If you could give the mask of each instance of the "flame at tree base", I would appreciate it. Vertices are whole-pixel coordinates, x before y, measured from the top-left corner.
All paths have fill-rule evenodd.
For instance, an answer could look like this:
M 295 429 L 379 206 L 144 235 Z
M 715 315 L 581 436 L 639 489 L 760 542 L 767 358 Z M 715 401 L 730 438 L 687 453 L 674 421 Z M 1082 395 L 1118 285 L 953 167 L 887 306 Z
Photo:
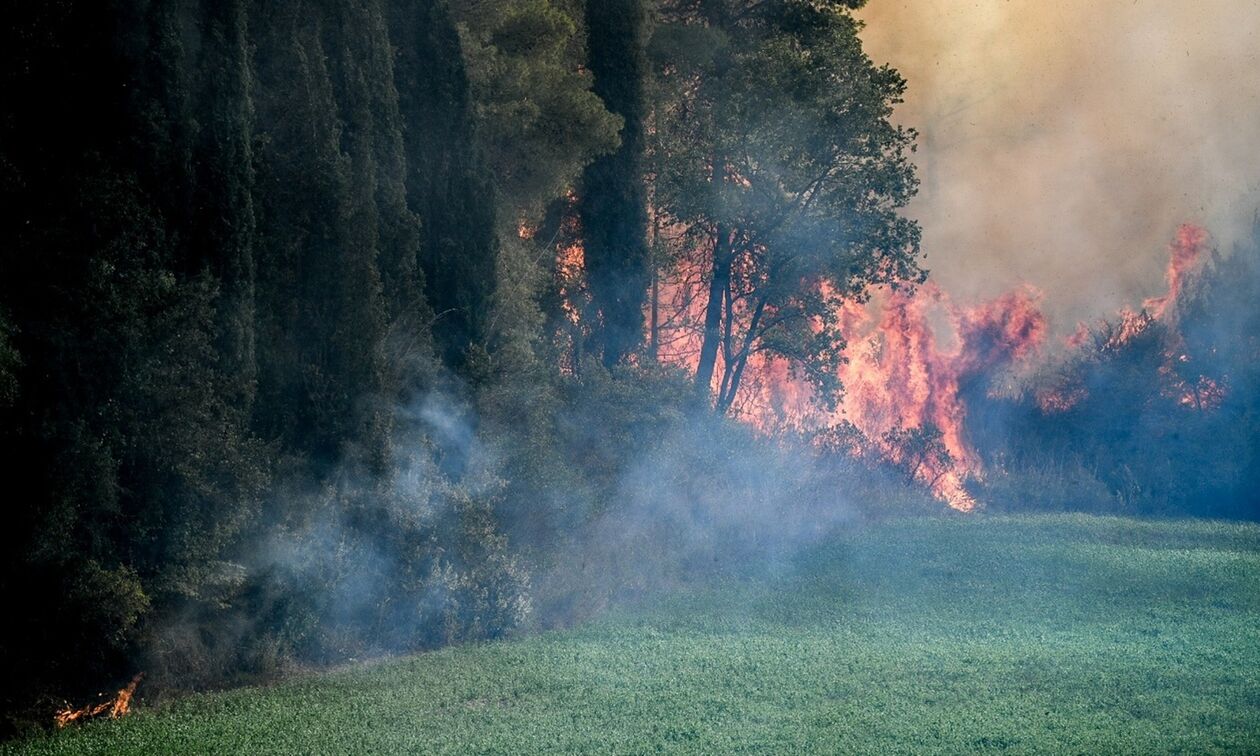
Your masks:
M 838 378 L 844 390 L 834 411 L 823 410 L 812 388 L 790 371 L 783 360 L 761 356 L 749 362 L 750 378 L 734 414 L 770 434 L 785 429 L 812 435 L 845 424 L 862 434 L 853 453 L 872 453 L 901 467 L 952 508 L 968 512 L 978 505 L 965 488 L 968 479 L 982 476 L 979 454 L 969 444 L 965 429 L 967 409 L 961 389 L 968 381 L 1030 358 L 1044 341 L 1048 326 L 1039 306 L 1042 294 L 1030 286 L 1021 287 L 992 300 L 970 307 L 956 304 L 935 284 L 925 284 L 911 291 L 877 292 L 868 304 L 843 303 L 839 314 L 848 342 Z
M 859 435 L 840 445 L 847 453 L 878 457 L 900 467 L 954 510 L 970 511 L 980 505 L 969 492 L 969 482 L 984 479 L 983 461 L 967 434 L 968 401 L 982 393 L 991 397 L 1033 372 L 1056 354 L 1046 349 L 1051 326 L 1041 307 L 1045 294 L 1028 283 L 983 302 L 959 303 L 934 283 L 873 289 L 860 301 L 832 298 L 822 282 L 816 293 L 833 302 L 833 316 L 844 338 L 843 359 L 835 377 L 843 390 L 834 403 L 820 402 L 814 387 L 783 357 L 755 348 L 741 368 L 742 379 L 724 411 L 771 436 L 783 432 L 824 440 L 833 430 L 852 428 Z M 1059 348 L 1069 353 L 1098 348 L 1097 339 L 1105 333 L 1107 349 L 1118 349 L 1159 322 L 1169 327 L 1174 338 L 1165 369 L 1169 392 L 1183 405 L 1201 410 L 1219 407 L 1228 388 L 1209 376 L 1181 378 L 1190 359 L 1178 344 L 1178 311 L 1211 255 L 1209 232 L 1190 222 L 1179 226 L 1169 249 L 1165 294 L 1145 299 L 1140 310 L 1122 309 L 1101 331 L 1082 324 Z M 659 362 L 695 372 L 699 363 L 709 284 L 703 254 L 678 261 L 677 267 L 654 285 L 643 319 L 652 325 L 646 335 L 647 349 Z M 1067 412 L 1088 396 L 1086 386 L 1029 386 L 1043 415 Z M 566 281 L 580 281 L 583 262 L 579 245 L 559 248 L 556 265 Z M 566 283 L 564 311 L 571 322 L 580 327 L 583 316 L 578 287 Z M 716 355 L 711 392 L 722 396 L 728 348 Z M 725 318 L 735 318 L 736 330 L 747 325 L 749 312 L 728 306 Z
M 135 690 L 145 674 L 141 673 L 135 676 L 127 686 L 119 690 L 116 695 L 106 700 L 79 708 L 75 708 L 68 705 L 55 714 L 54 720 L 58 728 L 63 728 L 73 723 L 103 717 L 117 719 L 129 713 Z
M 1045 354 L 1049 323 L 1040 306 L 1044 294 L 1030 285 L 1019 286 L 991 300 L 969 305 L 956 303 L 934 283 L 913 288 L 875 291 L 867 303 L 839 302 L 836 314 L 847 342 L 837 378 L 844 389 L 834 410 L 822 409 L 811 385 L 794 373 L 786 361 L 761 352 L 750 357 L 740 395 L 731 406 L 732 415 L 770 434 L 785 430 L 810 435 L 840 426 L 854 427 L 861 435 L 851 453 L 871 453 L 903 468 L 953 509 L 970 511 L 979 505 L 968 491 L 968 481 L 984 477 L 982 460 L 966 434 L 969 395 L 1003 372 L 1028 373 Z M 1174 339 L 1164 369 L 1169 394 L 1186 406 L 1204 410 L 1219 406 L 1227 388 L 1208 376 L 1183 380 L 1171 366 L 1177 360 L 1183 367 L 1191 358 L 1180 350 L 1178 311 L 1199 272 L 1211 257 L 1209 233 L 1201 227 L 1187 223 L 1179 227 L 1170 247 L 1165 294 L 1144 300 L 1141 311 L 1122 310 L 1108 330 L 1108 348 L 1119 348 L 1159 322 L 1169 327 Z M 700 270 L 684 269 L 676 281 L 662 289 L 664 305 L 675 325 L 661 352 L 661 360 L 695 370 L 706 285 Z M 1036 386 L 1036 401 L 1045 415 L 1068 411 L 1086 396 L 1086 387 Z M 1072 351 L 1092 348 L 1097 332 L 1082 324 L 1063 346 Z

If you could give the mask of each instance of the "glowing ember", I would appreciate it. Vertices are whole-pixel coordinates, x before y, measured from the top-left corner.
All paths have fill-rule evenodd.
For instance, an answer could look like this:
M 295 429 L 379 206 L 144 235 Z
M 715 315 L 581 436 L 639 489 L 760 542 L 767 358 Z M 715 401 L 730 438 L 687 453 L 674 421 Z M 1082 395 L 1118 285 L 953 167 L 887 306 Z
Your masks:
M 1066 389 L 1043 389 L 1037 392 L 1036 399 L 1038 407 L 1043 414 L 1056 414 L 1069 411 L 1087 397 L 1087 393 L 1083 387 L 1076 386 Z
M 1186 385 L 1179 400 L 1182 405 L 1199 410 L 1218 409 L 1222 404 L 1226 395 L 1225 387 L 1215 380 L 1206 376 L 1200 376 L 1197 382 L 1191 385 Z
M 582 273 L 585 263 L 585 254 L 583 245 L 577 243 L 558 248 L 555 266 L 561 282 L 560 295 L 562 309 L 572 324 L 580 324 L 581 301 L 585 294 Z
M 73 723 L 101 717 L 117 719 L 125 715 L 129 712 L 136 688 L 143 677 L 143 672 L 135 676 L 127 686 L 118 691 L 116 695 L 101 702 L 76 709 L 68 705 L 54 715 L 54 721 L 59 728 L 65 727 Z

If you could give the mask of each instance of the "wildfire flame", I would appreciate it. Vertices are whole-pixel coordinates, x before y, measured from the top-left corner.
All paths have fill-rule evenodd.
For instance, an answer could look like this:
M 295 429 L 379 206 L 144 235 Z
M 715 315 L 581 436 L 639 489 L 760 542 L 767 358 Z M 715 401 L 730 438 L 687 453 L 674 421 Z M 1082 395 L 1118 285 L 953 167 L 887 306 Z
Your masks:
M 1049 328 L 1040 307 L 1042 293 L 1027 284 L 976 306 L 957 305 L 938 287 L 931 283 L 914 288 L 875 291 L 866 303 L 835 299 L 836 315 L 846 342 L 845 359 L 837 376 L 845 391 L 834 410 L 825 411 L 808 382 L 796 375 L 786 361 L 759 351 L 748 356 L 740 389 L 729 409 L 733 415 L 768 434 L 786 430 L 817 434 L 841 424 L 851 425 L 864 437 L 865 449 L 913 470 L 912 474 L 952 507 L 966 511 L 977 505 L 965 488 L 967 479 L 983 475 L 980 457 L 966 437 L 966 395 L 981 378 L 1007 368 L 1027 366 L 1040 353 Z M 660 278 L 655 285 L 660 316 L 647 318 L 658 325 L 647 336 L 659 361 L 694 370 L 698 364 L 707 292 L 705 255 L 683 256 L 670 276 Z M 1177 307 L 1190 279 L 1208 257 L 1209 234 L 1202 227 L 1186 223 L 1179 228 L 1170 248 L 1166 294 L 1145 300 L 1142 311 L 1122 310 L 1105 347 L 1118 348 L 1145 331 L 1154 321 L 1175 325 Z M 578 301 L 583 257 L 579 241 L 558 248 L 556 266 L 564 283 L 564 314 L 576 324 L 582 318 Z M 1180 404 L 1202 409 L 1219 406 L 1226 389 L 1208 377 L 1183 382 L 1169 369 L 1169 384 Z M 1045 414 L 1067 411 L 1087 397 L 1083 387 L 1043 387 L 1033 397 Z M 937 430 L 946 454 L 908 460 L 898 442 L 930 428 Z M 1083 322 L 1064 343 L 1069 350 L 1086 348 L 1095 334 Z M 725 355 L 719 352 L 712 390 L 720 391 Z M 746 317 L 736 306 L 735 318 Z
M 1180 226 L 1170 247 L 1170 259 L 1166 272 L 1167 292 L 1164 296 L 1147 299 L 1144 303 L 1144 307 L 1156 320 L 1167 317 L 1183 292 L 1188 277 L 1200 267 L 1207 257 L 1209 235 L 1205 229 L 1196 225 L 1187 223 Z
M 840 376 L 846 391 L 837 414 L 852 423 L 896 463 L 905 452 L 885 441 L 893 431 L 936 427 L 949 454 L 948 467 L 928 459 L 916 474 L 955 509 L 970 510 L 976 505 L 963 486 L 966 478 L 981 474 L 980 458 L 967 441 L 965 430 L 967 410 L 962 394 L 966 385 L 980 375 L 1028 357 L 1042 344 L 1047 324 L 1039 308 L 1040 292 L 1027 286 L 972 308 L 955 306 L 939 288 L 927 284 L 909 295 L 895 292 L 871 317 L 868 335 L 857 341 L 851 340 Z
M 73 723 L 101 717 L 116 719 L 120 718 L 128 713 L 137 687 L 144 675 L 140 673 L 135 676 L 127 686 L 119 690 L 116 695 L 98 703 L 89 705 L 79 708 L 74 708 L 68 704 L 54 715 L 54 720 L 58 728 L 63 728 Z
M 732 408 L 735 415 L 767 433 L 789 429 L 810 433 L 848 422 L 859 430 L 876 453 L 899 464 L 905 452 L 891 440 L 900 432 L 933 427 L 939 431 L 949 459 L 918 459 L 913 465 L 914 475 L 954 508 L 967 511 L 976 505 L 963 486 L 968 477 L 980 474 L 979 458 L 965 438 L 966 407 L 960 395 L 963 385 L 978 375 L 1031 355 L 1042 342 L 1047 325 L 1038 305 L 1041 294 L 1026 286 L 972 308 L 958 307 L 936 285 L 927 284 L 914 290 L 877 293 L 868 304 L 837 301 L 839 321 L 847 342 L 846 359 L 838 374 L 844 393 L 834 412 L 824 410 L 807 382 L 794 375 L 785 361 L 761 353 L 750 356 L 740 397 Z M 703 307 L 703 277 L 686 268 L 662 290 L 661 300 L 673 324 L 660 352 L 661 360 L 694 369 L 697 362 Z
M 1142 311 L 1136 312 L 1127 308 L 1120 311 L 1117 324 L 1102 333 L 1101 348 L 1110 351 L 1121 349 L 1159 323 L 1168 329 L 1168 340 L 1158 373 L 1164 383 L 1163 394 L 1186 407 L 1202 411 L 1220 407 L 1226 393 L 1226 387 L 1209 376 L 1188 374 L 1185 368 L 1193 363 L 1193 357 L 1186 353 L 1180 330 L 1178 306 L 1186 294 L 1188 284 L 1209 260 L 1210 236 L 1204 228 L 1193 224 L 1181 224 L 1169 248 L 1170 257 L 1165 276 L 1168 291 L 1161 296 L 1145 299 Z M 1068 410 L 1084 397 L 1083 389 L 1077 388 L 1069 401 L 1056 401 L 1059 397 L 1049 396 L 1041 402 L 1043 411 L 1052 412 Z M 1078 348 L 1088 343 L 1091 332 L 1085 324 L 1079 324 L 1077 333 L 1069 342 L 1070 346 Z

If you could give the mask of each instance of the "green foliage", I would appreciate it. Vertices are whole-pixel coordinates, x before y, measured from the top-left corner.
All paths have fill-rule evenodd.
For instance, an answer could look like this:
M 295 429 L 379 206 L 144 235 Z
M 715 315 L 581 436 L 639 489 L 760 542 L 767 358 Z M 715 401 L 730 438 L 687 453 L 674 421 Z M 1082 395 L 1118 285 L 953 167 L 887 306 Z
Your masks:
M 462 48 L 467 61 L 475 132 L 504 203 L 507 222 L 523 214 L 533 216 L 571 187 L 590 160 L 617 147 L 619 119 L 608 111 L 592 88 L 592 75 L 582 69 L 583 53 L 577 18 L 581 15 L 558 0 L 460 0 L 452 4 L 461 26 Z
M 623 499 L 618 487 L 633 467 L 658 450 L 663 438 L 685 426 L 688 417 L 687 392 L 678 370 L 655 366 L 606 369 L 593 360 L 588 360 L 565 387 L 563 410 L 559 419 L 558 435 L 564 459 L 582 471 L 591 495 L 585 511 L 569 522 L 574 526 L 589 521 L 592 516 L 606 512 Z
M 892 110 L 904 93 L 905 83 L 892 68 L 876 66 L 862 50 L 859 23 L 838 4 L 791 1 L 782 3 L 706 3 L 667 19 L 672 25 L 701 26 L 703 31 L 660 28 L 666 39 L 652 47 L 656 55 L 667 55 L 695 37 L 703 55 L 689 51 L 679 60 L 657 58 L 658 131 L 654 144 L 655 206 L 670 221 L 680 223 L 692 231 L 684 241 L 708 281 L 704 337 L 696 379 L 697 389 L 707 394 L 720 348 L 724 358 L 717 405 L 723 412 L 733 403 L 748 356 L 759 351 L 786 358 L 826 396 L 832 396 L 842 335 L 834 318 L 836 297 L 861 297 L 869 286 L 920 281 L 918 226 L 900 213 L 918 187 L 910 159 L 915 133 L 891 123 Z
M 421 219 L 419 269 L 424 273 L 425 297 L 433 313 L 430 325 L 439 357 L 445 365 L 461 370 L 471 350 L 484 348 L 486 306 L 493 293 L 499 217 L 492 173 L 497 167 L 489 161 L 476 136 L 468 78 L 459 38 L 443 0 L 391 0 L 389 7 L 389 37 L 394 50 L 394 77 L 407 164 L 406 185 L 408 208 Z
M 496 292 L 491 305 L 489 329 L 490 342 L 477 392 L 477 409 L 482 425 L 482 435 L 502 465 L 507 488 L 497 510 L 506 528 L 523 545 L 540 544 L 559 530 L 569 498 L 581 490 L 581 478 L 565 457 L 559 440 L 559 417 L 563 409 L 562 384 L 549 366 L 547 345 L 541 340 L 546 320 L 536 298 L 547 281 L 539 262 L 540 250 L 531 240 L 504 237 L 497 263 Z
M 360 399 L 382 389 L 384 367 L 380 347 L 385 325 L 380 279 L 376 264 L 377 232 L 370 157 L 365 151 L 367 123 L 347 124 L 342 121 L 333 77 L 340 58 L 330 58 L 321 37 L 322 23 L 333 23 L 310 5 L 287 3 L 274 8 L 257 53 L 260 121 L 268 125 L 259 156 L 259 228 L 264 241 L 258 252 L 259 335 L 270 347 L 259 355 L 259 428 L 266 438 L 278 440 L 286 451 L 309 456 L 319 465 L 334 462 L 347 451 L 346 443 L 356 444 L 369 464 L 382 465 L 387 434 L 386 419 Z M 346 133 L 363 137 L 347 152 L 342 149 Z M 336 49 L 335 54 L 352 55 L 350 50 Z
M 78 634 L 67 636 L 65 640 L 83 648 L 87 652 L 72 662 L 97 667 L 114 661 L 108 657 L 117 649 L 126 646 L 132 639 L 132 633 L 150 606 L 150 599 L 144 592 L 140 578 L 134 571 L 126 567 L 105 568 L 92 559 L 65 566 L 59 586 L 63 602 L 59 619 L 71 623 L 79 630 Z
M 433 581 L 445 591 L 441 611 L 444 642 L 497 638 L 521 624 L 529 617 L 532 608 L 529 596 L 530 578 L 523 566 L 509 551 L 507 540 L 499 531 L 491 502 L 461 493 L 453 503 L 456 533 L 450 557 L 436 569 L 440 579 Z
M 192 139 L 189 176 L 191 199 L 187 213 L 187 255 L 190 269 L 204 268 L 216 278 L 218 290 L 216 299 L 219 369 L 230 384 L 228 402 L 241 413 L 240 423 L 248 423 L 254 400 L 257 379 L 255 317 L 255 246 L 257 242 L 255 204 L 253 79 L 248 22 L 248 0 L 233 0 L 206 5 L 196 70 L 195 109 L 188 122 L 199 127 Z

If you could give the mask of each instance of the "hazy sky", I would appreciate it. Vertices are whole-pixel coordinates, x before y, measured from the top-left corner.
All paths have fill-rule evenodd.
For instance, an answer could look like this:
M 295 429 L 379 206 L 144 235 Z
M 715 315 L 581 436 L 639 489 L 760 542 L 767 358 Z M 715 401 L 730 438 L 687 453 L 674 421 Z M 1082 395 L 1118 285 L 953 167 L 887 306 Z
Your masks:
M 890 63 L 907 77 L 911 91 L 898 119 L 922 132 L 917 162 L 923 183 L 911 213 L 922 221 L 928 266 L 942 286 L 962 299 L 992 294 L 1023 280 L 1042 288 L 1056 330 L 1069 329 L 1077 318 L 1098 316 L 1162 290 L 1167 245 L 1178 223 L 1202 222 L 1226 250 L 1260 207 L 1260 0 L 872 0 L 862 13 L 868 50 L 876 61 Z

